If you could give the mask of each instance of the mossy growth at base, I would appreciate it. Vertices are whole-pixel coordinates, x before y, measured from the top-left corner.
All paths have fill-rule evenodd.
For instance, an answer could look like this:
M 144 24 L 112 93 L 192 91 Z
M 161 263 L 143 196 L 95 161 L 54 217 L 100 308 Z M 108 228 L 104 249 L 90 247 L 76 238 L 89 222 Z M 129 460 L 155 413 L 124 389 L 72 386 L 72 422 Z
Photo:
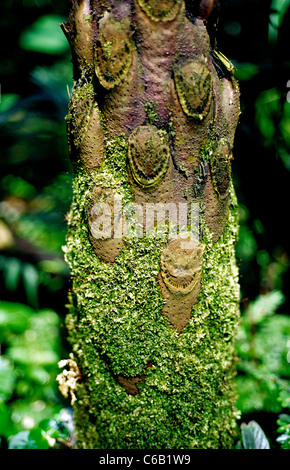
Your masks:
M 235 246 L 238 229 L 237 204 L 233 189 L 225 231 L 214 245 L 206 226 L 201 241 L 205 246 L 202 267 L 201 290 L 189 321 L 180 335 L 161 313 L 164 301 L 157 281 L 162 251 L 167 241 L 160 238 L 146 238 L 126 239 L 123 247 L 113 264 L 102 261 L 94 254 L 88 235 L 87 210 L 92 185 L 100 184 L 122 194 L 124 204 L 133 198 L 127 178 L 126 164 L 128 143 L 125 137 L 120 136 L 113 141 L 107 142 L 105 159 L 98 169 L 88 175 L 81 168 L 74 178 L 74 198 L 68 218 L 69 228 L 64 252 L 71 270 L 72 286 L 69 312 L 66 321 L 74 356 L 81 373 L 77 386 L 74 408 L 78 447 L 96 449 L 203 449 L 232 448 L 236 439 L 237 427 L 236 395 L 233 383 L 235 372 L 235 359 L 234 340 L 239 317 L 239 295 L 238 272 L 235 259 Z M 127 378 L 138 377 L 137 394 L 128 394 L 117 377 Z

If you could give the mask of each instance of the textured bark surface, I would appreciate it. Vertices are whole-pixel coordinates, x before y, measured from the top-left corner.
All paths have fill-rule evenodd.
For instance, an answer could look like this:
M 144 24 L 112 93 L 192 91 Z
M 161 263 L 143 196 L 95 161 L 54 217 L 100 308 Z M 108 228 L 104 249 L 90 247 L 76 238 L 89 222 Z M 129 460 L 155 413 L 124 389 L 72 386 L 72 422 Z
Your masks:
M 208 448 L 231 447 L 236 431 L 235 393 L 233 384 L 234 366 L 234 337 L 239 315 L 239 290 L 234 248 L 238 232 L 237 205 L 231 178 L 231 164 L 234 135 L 239 116 L 239 91 L 230 65 L 223 56 L 212 49 L 206 22 L 213 16 L 216 2 L 185 2 L 181 0 L 98 0 L 73 0 L 69 22 L 61 25 L 72 47 L 75 84 L 67 118 L 69 145 L 75 169 L 74 198 L 68 218 L 69 227 L 65 252 L 71 270 L 72 286 L 67 324 L 75 361 L 79 370 L 74 408 L 79 448 Z M 132 238 L 95 238 L 95 203 L 105 202 L 114 212 L 116 194 L 122 195 L 122 204 L 138 203 L 145 213 L 149 204 L 174 204 L 180 217 L 180 208 L 199 204 L 199 245 L 183 245 L 181 238 L 159 237 L 153 222 L 151 237 L 144 236 L 148 218 L 140 224 L 143 236 Z M 110 223 L 116 232 L 117 228 L 113 215 Z M 118 224 L 126 222 L 123 214 Z

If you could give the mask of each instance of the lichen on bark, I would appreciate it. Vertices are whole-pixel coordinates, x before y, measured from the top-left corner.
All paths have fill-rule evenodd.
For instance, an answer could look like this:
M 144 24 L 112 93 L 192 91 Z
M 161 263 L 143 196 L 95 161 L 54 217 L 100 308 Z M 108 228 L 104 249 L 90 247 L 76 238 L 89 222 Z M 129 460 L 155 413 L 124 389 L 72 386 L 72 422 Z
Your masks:
M 75 85 L 67 119 L 70 149 L 74 165 L 73 200 L 68 217 L 68 233 L 64 252 L 71 271 L 72 282 L 66 323 L 74 357 L 80 373 L 76 386 L 74 408 L 78 448 L 228 448 L 233 445 L 237 429 L 236 393 L 234 388 L 235 360 L 234 339 L 239 317 L 239 288 L 235 249 L 238 233 L 238 209 L 230 169 L 235 130 L 239 115 L 239 92 L 235 78 L 215 66 L 206 26 L 200 15 L 187 15 L 184 1 L 127 0 L 123 2 L 72 0 L 72 11 L 69 22 L 63 28 L 73 48 Z M 94 239 L 94 204 L 104 201 L 112 209 L 115 194 L 122 198 L 122 208 L 131 203 L 138 204 L 145 215 L 147 204 L 172 204 L 199 207 L 199 246 L 183 250 L 181 242 L 172 239 L 167 230 L 161 238 L 154 223 L 149 237 L 141 222 L 141 236 Z M 84 55 L 84 43 L 88 49 Z

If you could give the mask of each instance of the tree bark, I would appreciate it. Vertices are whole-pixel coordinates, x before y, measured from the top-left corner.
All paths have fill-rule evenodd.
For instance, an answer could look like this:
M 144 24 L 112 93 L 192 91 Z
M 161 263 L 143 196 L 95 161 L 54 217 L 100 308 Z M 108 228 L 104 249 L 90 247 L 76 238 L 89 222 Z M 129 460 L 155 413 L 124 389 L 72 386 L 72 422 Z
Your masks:
M 239 288 L 235 252 L 238 229 L 237 203 L 231 177 L 231 162 L 235 131 L 239 116 L 239 92 L 231 64 L 214 49 L 214 38 L 208 34 L 216 19 L 216 1 L 186 2 L 179 0 L 73 0 L 69 22 L 61 25 L 72 47 L 75 83 L 67 117 L 69 147 L 74 167 L 73 200 L 68 218 L 68 233 L 64 254 L 71 270 L 72 284 L 66 324 L 74 355 L 64 364 L 68 369 L 59 376 L 60 387 L 65 395 L 71 394 L 74 408 L 78 448 L 231 448 L 236 437 L 235 349 L 234 342 L 239 315 Z M 171 222 L 183 219 L 186 234 L 171 232 Z M 163 209 L 163 218 L 154 222 L 155 209 Z M 189 213 L 196 216 L 194 239 Z

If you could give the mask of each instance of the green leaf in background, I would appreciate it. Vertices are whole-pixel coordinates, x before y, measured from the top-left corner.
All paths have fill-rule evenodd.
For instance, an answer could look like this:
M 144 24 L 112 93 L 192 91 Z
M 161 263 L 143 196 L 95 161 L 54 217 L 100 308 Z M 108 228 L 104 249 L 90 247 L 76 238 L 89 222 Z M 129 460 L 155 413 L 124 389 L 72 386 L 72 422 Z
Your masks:
M 16 374 L 9 360 L 1 355 L 0 360 L 0 402 L 9 400 L 13 394 L 16 377 Z
M 33 349 L 29 350 L 27 346 L 25 347 L 14 347 L 9 349 L 8 352 L 9 356 L 12 360 L 18 364 L 30 366 L 31 367 L 35 365 L 37 366 L 41 365 L 42 366 L 49 366 L 49 365 L 53 366 L 56 362 L 58 358 L 57 354 L 53 351 L 41 351 L 38 349 Z
M 256 64 L 250 63 L 239 63 L 235 62 L 234 66 L 235 65 L 237 69 L 235 73 L 235 77 L 240 81 L 247 81 L 259 73 L 259 68 Z
M 289 407 L 290 401 L 290 383 L 287 379 L 290 375 L 290 363 L 288 356 L 289 348 L 288 343 L 290 335 L 290 319 L 288 315 L 276 314 L 277 309 L 284 303 L 285 298 L 281 291 L 274 290 L 266 294 L 261 295 L 248 305 L 239 328 L 236 345 L 239 357 L 238 370 L 239 372 L 236 381 L 239 396 L 238 407 L 242 413 L 250 413 L 260 411 L 265 411 L 273 413 L 281 413 L 283 408 Z
M 63 62 L 63 60 L 60 60 L 49 66 L 41 66 L 39 65 L 35 67 L 31 74 L 33 83 L 34 82 L 41 88 L 49 95 L 51 96 L 54 102 L 61 102 L 62 106 L 62 112 L 65 112 L 69 102 L 69 98 L 72 91 L 73 84 L 72 75 L 72 67 L 71 63 L 67 62 Z
M 276 88 L 270 88 L 272 89 L 265 90 L 261 92 L 256 101 L 256 123 L 264 139 L 265 146 L 268 146 L 272 143 L 277 130 L 275 123 L 275 118 L 280 115 L 281 111 L 281 96 L 280 91 Z
M 36 449 L 37 447 L 34 441 L 29 440 L 29 431 L 21 431 L 10 439 L 9 445 L 8 449 Z
M 23 332 L 27 329 L 28 323 L 29 318 L 35 313 L 30 307 L 19 303 L 15 303 L 3 301 L 0 301 L 0 333 L 1 329 L 13 331 L 11 332 L 18 334 Z
M 30 431 L 22 431 L 17 434 L 10 439 L 9 445 L 8 449 L 48 449 L 49 445 L 46 439 L 42 435 L 41 430 L 37 429 L 34 429 Z
M 290 0 L 272 0 L 271 7 L 271 12 L 272 12 L 269 16 L 269 28 L 268 33 L 269 41 L 272 42 L 276 42 L 278 37 L 278 30 L 281 25 L 284 16 L 290 4 Z
M 242 442 L 244 449 L 270 449 L 269 443 L 263 431 L 259 425 L 255 421 L 251 421 L 247 424 L 243 423 L 241 426 Z
M 4 402 L 0 401 L 0 436 L 9 436 L 10 432 L 10 414 L 8 408 Z
M 282 435 L 280 435 L 276 440 L 281 446 L 282 449 L 290 449 L 290 415 L 284 414 L 280 414 L 277 422 L 278 426 L 279 426 L 277 432 Z
M 23 270 L 22 272 L 23 282 L 27 297 L 27 300 L 29 304 L 36 308 L 38 307 L 38 295 L 39 275 L 38 271 L 35 267 L 35 266 L 29 263 L 23 263 Z
M 11 93 L 9 94 L 1 94 L 0 103 L 0 113 L 6 112 L 7 111 L 13 107 L 18 101 L 19 99 L 19 95 L 17 94 Z
M 274 315 L 275 311 L 285 302 L 285 298 L 282 292 L 277 290 L 277 291 L 274 290 L 266 294 L 261 295 L 254 301 L 252 302 L 247 310 L 247 317 L 249 322 L 253 324 L 257 324 L 261 322 L 265 317 Z
M 239 239 L 236 250 L 237 256 L 240 259 L 249 261 L 250 260 L 254 259 L 255 255 L 257 251 L 257 243 L 254 236 L 252 231 L 246 226 L 241 226 L 240 229 L 239 235 Z
M 5 285 L 6 289 L 12 291 L 16 290 L 17 287 L 20 279 L 22 267 L 21 259 L 20 261 L 19 258 L 13 257 L 7 257 L 4 264 L 3 268 L 5 280 Z
M 41 17 L 32 25 L 26 30 L 23 33 L 20 37 L 20 47 L 25 50 L 42 53 L 61 55 L 69 49 L 68 43 L 60 27 L 60 23 L 62 23 L 65 19 L 57 15 L 50 14 Z
M 41 429 L 45 436 L 56 439 L 57 438 L 63 439 L 67 439 L 73 436 L 74 432 L 73 415 L 72 410 L 63 408 L 60 412 L 49 419 L 43 420 L 39 423 L 39 429 Z
M 285 167 L 289 172 L 290 168 L 290 155 L 289 151 L 290 141 L 290 103 L 288 96 L 284 104 L 283 109 L 283 115 L 280 124 L 280 130 L 282 137 L 281 141 L 279 143 L 278 150 L 278 154 L 284 163 Z M 287 82 L 287 87 L 289 91 L 289 82 Z
M 260 326 L 255 338 L 255 347 L 256 355 L 259 359 L 259 368 L 262 372 L 271 374 L 271 373 L 281 377 L 290 378 L 290 364 L 287 358 L 289 348 L 288 343 L 290 335 L 290 320 L 289 316 L 276 314 L 266 319 Z
M 29 318 L 25 334 L 17 339 L 12 346 L 7 349 L 7 356 L 17 364 L 22 365 L 26 365 L 32 368 L 42 366 L 52 366 L 57 364 L 58 358 L 58 351 L 52 346 L 56 347 L 59 322 L 59 318 L 55 312 L 48 310 L 39 311 Z
M 7 194 L 10 194 L 18 198 L 28 199 L 32 199 L 36 194 L 36 188 L 28 182 L 21 177 L 10 174 L 3 177 L 2 183 L 4 190 L 7 191 Z

